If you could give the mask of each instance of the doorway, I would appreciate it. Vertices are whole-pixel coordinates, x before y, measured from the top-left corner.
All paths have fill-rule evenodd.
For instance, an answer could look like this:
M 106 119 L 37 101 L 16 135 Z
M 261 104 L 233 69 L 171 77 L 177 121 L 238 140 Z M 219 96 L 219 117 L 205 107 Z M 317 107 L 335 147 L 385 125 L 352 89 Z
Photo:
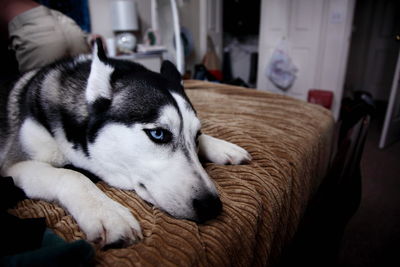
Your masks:
M 225 83 L 237 85 L 251 88 L 255 88 L 257 79 L 258 56 L 259 34 L 261 12 L 260 14 L 261 0 L 255 0 L 251 1 L 243 0 L 223 0 L 223 51 L 223 73 Z
M 398 56 L 400 47 L 400 41 L 398 36 L 400 32 L 400 21 L 396 16 L 400 11 L 400 5 L 399 1 L 393 0 L 358 0 L 356 4 L 353 23 L 352 36 L 346 74 L 344 90 L 344 96 L 348 96 L 357 91 L 365 91 L 372 95 L 376 105 L 376 111 L 375 118 L 383 125 L 384 118 L 389 100 Z

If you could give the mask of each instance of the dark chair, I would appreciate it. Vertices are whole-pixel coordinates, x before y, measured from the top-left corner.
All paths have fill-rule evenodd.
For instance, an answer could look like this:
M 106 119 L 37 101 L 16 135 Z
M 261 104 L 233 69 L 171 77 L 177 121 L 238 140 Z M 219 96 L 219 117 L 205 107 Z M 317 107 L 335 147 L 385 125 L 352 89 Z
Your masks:
M 374 111 L 373 101 L 369 94 L 357 91 L 352 98 L 343 99 L 339 121 L 337 122 L 335 144 L 333 148 L 331 165 L 327 175 L 321 184 L 317 192 L 309 204 L 293 241 L 284 252 L 280 266 L 292 266 L 300 264 L 307 266 L 334 266 L 346 225 L 359 207 L 361 199 L 361 184 L 362 180 L 360 164 L 370 121 Z
M 353 98 L 347 98 L 342 101 L 342 105 L 338 127 L 338 135 L 336 151 L 333 151 L 333 160 L 327 177 L 321 185 L 321 194 L 325 191 L 330 192 L 332 199 L 337 210 L 338 215 L 341 215 L 343 224 L 347 224 L 348 221 L 358 208 L 361 200 L 361 182 L 362 180 L 360 167 L 361 159 L 368 131 L 370 120 L 374 113 L 375 108 L 373 104 L 372 98 L 369 94 L 361 92 L 356 92 Z

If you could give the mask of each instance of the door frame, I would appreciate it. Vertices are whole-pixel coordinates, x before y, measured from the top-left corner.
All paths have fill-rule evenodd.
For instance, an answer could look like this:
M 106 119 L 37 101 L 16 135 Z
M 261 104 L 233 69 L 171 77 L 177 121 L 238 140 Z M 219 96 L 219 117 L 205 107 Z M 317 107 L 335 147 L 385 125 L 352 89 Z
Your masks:
M 391 143 L 396 140 L 396 139 L 394 139 L 389 136 L 393 128 L 392 122 L 394 114 L 393 114 L 395 107 L 396 109 L 395 103 L 396 105 L 396 98 L 400 93 L 400 92 L 397 91 L 400 90 L 400 50 L 399 48 L 399 53 L 397 58 L 397 62 L 394 75 L 393 78 L 390 95 L 389 99 L 389 103 L 386 112 L 384 124 L 379 143 L 379 148 L 382 149 L 386 147 L 389 143 Z M 400 135 L 397 139 L 400 139 Z M 398 103 L 400 104 L 400 100 Z

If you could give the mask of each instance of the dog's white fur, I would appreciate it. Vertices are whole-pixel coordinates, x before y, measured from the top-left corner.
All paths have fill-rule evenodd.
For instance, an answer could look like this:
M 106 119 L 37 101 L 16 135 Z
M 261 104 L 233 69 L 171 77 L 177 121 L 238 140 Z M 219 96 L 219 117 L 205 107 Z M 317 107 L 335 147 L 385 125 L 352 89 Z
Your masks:
M 92 103 L 100 97 L 105 97 L 103 98 L 111 99 L 111 95 L 110 78 L 111 75 L 114 70 L 111 66 L 102 63 L 97 56 L 93 57 L 92 69 L 89 76 L 88 80 L 88 84 L 86 90 L 86 98 L 88 103 Z M 95 46 L 93 52 L 95 56 L 97 53 L 97 46 Z
M 217 195 L 216 188 L 199 161 L 198 155 L 212 162 L 223 164 L 239 164 L 243 161 L 249 161 L 251 157 L 245 150 L 234 144 L 203 134 L 199 138 L 199 147 L 196 146 L 195 137 L 201 126 L 200 122 L 193 110 L 186 107 L 188 103 L 180 94 L 171 93 L 179 108 L 180 115 L 175 107 L 166 105 L 161 111 L 159 117 L 154 123 L 126 125 L 121 123 L 111 122 L 100 129 L 94 142 L 87 145 L 91 156 L 87 157 L 82 150 L 75 149 L 67 139 L 61 127 L 51 135 L 43 126 L 29 117 L 24 120 L 20 129 L 18 138 L 23 151 L 28 154 L 29 160 L 18 162 L 10 166 L 3 166 L 2 174 L 13 177 L 15 184 L 22 189 L 29 197 L 55 201 L 64 206 L 75 219 L 90 241 L 96 241 L 103 245 L 125 239 L 128 244 L 142 237 L 140 225 L 127 208 L 106 196 L 100 189 L 81 173 L 60 167 L 70 163 L 90 171 L 112 186 L 135 191 L 141 198 L 163 209 L 175 217 L 179 218 L 194 217 L 192 204 L 193 192 L 205 191 Z M 92 71 L 96 71 L 89 76 L 86 94 L 87 102 L 92 104 L 98 97 L 111 98 L 109 79 L 113 70 L 95 58 L 92 64 Z M 167 129 L 184 144 L 186 153 L 179 149 L 172 153 L 170 148 L 153 143 L 145 134 L 144 129 L 153 129 L 159 127 Z M 119 101 L 117 96 L 112 101 Z
M 67 162 L 54 140 L 43 127 L 32 121 L 28 120 L 24 123 L 21 133 L 21 139 L 24 146 L 29 148 L 29 154 L 34 160 L 17 163 L 7 170 L 6 175 L 12 176 L 16 185 L 24 190 L 27 195 L 32 198 L 38 198 L 61 203 L 73 216 L 90 241 L 100 241 L 101 245 L 109 244 L 118 241 L 121 237 L 128 238 L 133 242 L 143 237 L 139 224 L 126 207 L 109 198 L 94 184 L 83 175 L 78 172 L 54 166 L 61 166 Z M 199 138 L 199 155 L 215 163 L 224 164 L 228 161 L 232 164 L 238 164 L 244 160 L 250 160 L 250 156 L 244 149 L 225 141 L 203 134 Z M 120 188 L 131 189 L 135 179 L 128 179 L 122 172 L 121 166 L 111 166 L 108 156 L 113 155 L 119 157 L 124 157 L 127 151 L 120 151 L 103 151 L 98 155 L 104 155 L 104 159 L 95 159 L 101 164 L 106 164 L 101 171 L 109 171 L 101 177 L 113 178 L 105 181 L 109 184 Z M 103 130 L 105 135 L 113 135 L 117 138 L 122 138 L 127 142 L 122 142 L 125 147 L 129 147 L 129 140 L 134 141 L 130 136 L 133 129 L 120 125 L 109 125 L 110 129 Z M 177 186 L 182 187 L 182 181 L 176 178 L 188 178 L 181 176 L 183 166 L 178 165 L 174 170 L 170 170 L 169 176 L 158 184 L 160 191 L 164 189 L 162 182 L 169 183 L 174 182 Z M 141 164 L 147 163 L 149 168 L 154 172 L 158 164 L 171 164 L 172 160 L 162 163 L 155 160 L 156 154 L 146 153 L 152 157 L 144 158 Z M 137 194 L 145 200 L 154 204 L 160 204 L 146 191 L 136 189 Z M 114 147 L 112 143 L 108 146 L 96 147 L 96 144 L 92 149 L 101 149 Z M 199 162 L 198 169 L 207 177 Z M 131 151 L 137 155 L 141 155 L 143 151 Z M 100 136 L 99 139 L 110 139 L 106 136 Z M 84 157 L 80 155 L 75 155 L 83 161 Z M 142 171 L 147 171 L 145 166 L 141 166 Z M 208 182 L 207 186 L 212 187 L 212 183 Z M 156 190 L 155 194 L 164 193 Z M 167 116 L 160 120 L 168 120 Z M 131 171 L 127 165 L 126 171 Z

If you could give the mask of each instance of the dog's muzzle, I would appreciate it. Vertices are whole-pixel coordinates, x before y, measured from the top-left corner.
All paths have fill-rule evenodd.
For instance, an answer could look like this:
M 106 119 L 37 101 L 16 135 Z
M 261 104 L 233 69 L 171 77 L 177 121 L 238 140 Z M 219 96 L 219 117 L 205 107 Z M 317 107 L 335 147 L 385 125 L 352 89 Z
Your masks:
M 197 222 L 202 223 L 206 221 L 214 218 L 220 214 L 222 210 L 222 203 L 217 195 L 207 194 L 206 196 L 200 199 L 194 199 L 193 202 L 193 206 L 197 216 Z

